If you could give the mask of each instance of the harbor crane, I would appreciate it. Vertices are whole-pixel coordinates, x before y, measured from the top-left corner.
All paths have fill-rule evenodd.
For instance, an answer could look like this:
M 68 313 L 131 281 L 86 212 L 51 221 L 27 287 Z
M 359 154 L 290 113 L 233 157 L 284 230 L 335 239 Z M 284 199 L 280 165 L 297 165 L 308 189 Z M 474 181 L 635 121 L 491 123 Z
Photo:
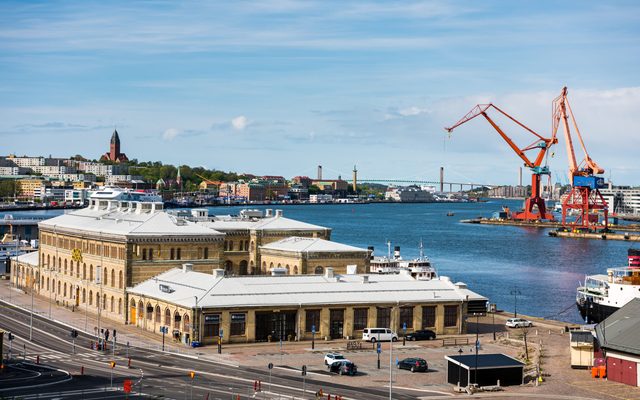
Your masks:
M 552 112 L 553 134 L 555 136 L 560 125 L 562 125 L 564 130 L 569 167 L 571 190 L 563 203 L 562 216 L 562 227 L 574 230 L 591 231 L 599 227 L 608 229 L 608 205 L 598 189 L 604 187 L 604 178 L 596 176 L 596 174 L 603 174 L 604 170 L 589 156 L 567 97 L 568 91 L 564 86 L 560 95 L 554 99 Z M 584 159 L 579 163 L 577 162 L 569 124 L 570 118 L 584 155 Z M 575 220 L 567 222 L 567 213 L 575 213 Z M 599 221 L 599 213 L 603 213 L 603 219 L 601 225 Z
M 547 211 L 546 205 L 544 199 L 540 196 L 541 188 L 541 176 L 550 174 L 548 166 L 542 166 L 543 161 L 547 152 L 558 141 L 554 133 L 549 139 L 542 136 L 526 126 L 490 102 L 489 104 L 478 104 L 469 112 L 451 127 L 444 129 L 449 133 L 461 125 L 481 115 L 486 119 L 502 138 L 519 157 L 523 160 L 526 167 L 530 168 L 532 172 L 531 195 L 526 199 L 524 210 L 520 212 L 511 213 L 511 218 L 515 220 L 527 221 L 546 220 L 554 220 L 553 214 Z M 535 137 L 535 141 L 527 146 L 521 148 L 505 133 L 487 113 L 491 109 L 495 110 L 515 123 Z M 538 153 L 533 161 L 527 156 L 527 152 L 538 150 Z

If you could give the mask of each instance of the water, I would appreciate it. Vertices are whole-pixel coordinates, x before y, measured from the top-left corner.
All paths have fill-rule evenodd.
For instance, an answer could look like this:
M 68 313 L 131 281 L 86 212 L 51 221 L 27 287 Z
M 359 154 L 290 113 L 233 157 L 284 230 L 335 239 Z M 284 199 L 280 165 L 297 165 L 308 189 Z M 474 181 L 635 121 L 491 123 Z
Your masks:
M 586 274 L 605 273 L 607 267 L 622 266 L 627 263 L 626 253 L 630 243 L 618 241 L 566 239 L 548 237 L 546 229 L 467 224 L 459 223 L 461 219 L 488 216 L 506 203 L 514 210 L 521 202 L 499 200 L 485 203 L 417 204 L 295 205 L 282 206 L 285 216 L 310 223 L 332 228 L 332 240 L 364 248 L 374 246 L 376 255 L 387 255 L 387 240 L 394 246 L 400 246 L 403 258 L 418 257 L 421 238 L 425 250 L 440 274 L 468 284 L 470 289 L 487 297 L 501 309 L 514 311 L 514 290 L 518 290 L 517 303 L 518 313 L 573 322 L 582 322 L 574 304 L 576 287 Z M 209 209 L 212 214 L 237 214 L 243 207 L 217 207 Z M 57 215 L 62 212 L 57 210 L 41 213 Z M 450 211 L 456 213 L 452 218 L 445 215 Z M 14 212 L 14 216 L 34 214 Z

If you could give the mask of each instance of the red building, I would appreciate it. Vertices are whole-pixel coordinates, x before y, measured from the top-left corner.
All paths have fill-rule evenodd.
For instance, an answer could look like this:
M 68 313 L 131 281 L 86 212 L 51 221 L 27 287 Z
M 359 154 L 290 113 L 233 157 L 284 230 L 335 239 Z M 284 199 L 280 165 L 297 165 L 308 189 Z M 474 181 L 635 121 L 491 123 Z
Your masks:
M 120 141 L 117 130 L 114 130 L 110 142 L 110 151 L 104 154 L 101 158 L 101 160 L 108 160 L 118 162 L 127 162 L 128 160 L 126 154 L 120 152 Z

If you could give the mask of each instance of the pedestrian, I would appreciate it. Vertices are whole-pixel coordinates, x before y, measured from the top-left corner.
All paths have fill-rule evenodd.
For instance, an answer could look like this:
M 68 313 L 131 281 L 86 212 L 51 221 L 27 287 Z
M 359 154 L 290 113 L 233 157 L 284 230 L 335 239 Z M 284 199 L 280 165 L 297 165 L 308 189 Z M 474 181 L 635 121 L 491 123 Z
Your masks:
M 104 334 L 105 336 L 105 340 L 108 341 L 110 333 L 108 329 L 106 329 Z

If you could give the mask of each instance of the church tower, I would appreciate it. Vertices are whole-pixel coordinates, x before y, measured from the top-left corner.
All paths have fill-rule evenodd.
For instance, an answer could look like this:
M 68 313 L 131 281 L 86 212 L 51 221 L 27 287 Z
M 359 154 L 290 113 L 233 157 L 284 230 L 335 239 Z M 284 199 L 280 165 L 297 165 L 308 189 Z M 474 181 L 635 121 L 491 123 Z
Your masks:
M 109 159 L 113 161 L 117 159 L 120 154 L 120 141 L 117 130 L 114 130 L 110 142 L 110 150 Z

